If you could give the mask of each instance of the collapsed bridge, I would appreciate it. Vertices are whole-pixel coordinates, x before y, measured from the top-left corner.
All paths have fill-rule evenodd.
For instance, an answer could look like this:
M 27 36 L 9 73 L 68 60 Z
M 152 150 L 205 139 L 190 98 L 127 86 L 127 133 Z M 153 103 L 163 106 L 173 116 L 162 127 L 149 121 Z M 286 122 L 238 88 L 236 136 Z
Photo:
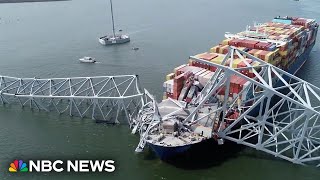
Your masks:
M 228 140 L 251 147 L 297 164 L 320 166 L 320 88 L 238 49 L 231 47 L 220 65 L 191 56 L 191 60 L 217 67 L 215 73 L 199 94 L 192 107 L 177 100 L 168 99 L 177 105 L 177 110 L 163 117 L 159 114 L 158 103 L 147 91 L 141 93 L 138 76 L 134 75 L 108 76 L 61 78 L 48 79 L 28 78 L 19 78 L 4 76 L 0 76 L 0 103 L 5 104 L 15 103 L 44 111 L 56 111 L 60 114 L 66 112 L 71 116 L 88 117 L 98 120 L 111 121 L 117 123 L 122 116 L 128 120 L 128 124 L 133 128 L 133 132 L 139 132 L 141 139 L 138 147 L 142 149 L 146 143 L 146 139 L 153 128 L 164 120 L 173 117 L 181 110 L 189 113 L 182 123 L 183 127 L 207 118 L 215 122 L 217 118 L 210 113 L 204 116 L 199 116 L 200 110 L 211 97 L 222 99 L 222 103 L 218 110 L 223 113 L 223 118 L 212 127 L 211 137 L 216 138 L 221 142 Z M 228 96 L 231 86 L 231 76 L 239 77 L 249 82 L 243 90 L 236 95 Z M 246 67 L 236 68 L 230 67 L 235 56 L 244 60 Z M 235 106 L 241 114 L 236 118 L 231 120 L 226 117 L 227 112 Z M 252 66 L 246 62 L 246 57 L 260 63 L 258 66 Z M 254 73 L 254 77 L 247 77 L 244 72 Z M 225 96 L 219 96 L 220 91 L 224 91 Z M 251 98 L 240 98 L 245 96 Z
M 160 113 L 161 109 L 170 107 L 162 102 L 157 104 L 151 95 L 138 117 L 137 129 L 140 133 L 141 139 L 136 151 L 141 151 L 147 142 L 162 144 L 157 142 L 158 138 L 150 139 L 150 138 L 163 133 L 163 127 L 160 126 L 164 121 L 173 120 L 178 123 L 181 133 L 188 131 L 195 135 L 197 128 L 203 126 L 200 122 L 212 122 L 212 125 L 201 128 L 204 130 L 209 127 L 212 133 L 204 138 L 215 138 L 222 145 L 224 140 L 228 140 L 245 145 L 297 164 L 314 165 L 320 167 L 320 88 L 313 85 L 279 68 L 265 62 L 260 59 L 233 47 L 230 47 L 229 51 L 220 64 L 215 63 L 195 57 L 190 57 L 191 60 L 212 66 L 216 69 L 213 75 L 200 92 L 188 103 L 169 98 L 165 103 L 172 102 L 170 106 L 177 109 L 166 114 Z M 247 82 L 239 93 L 235 94 L 232 93 L 231 81 L 237 79 L 243 79 Z M 219 102 L 214 111 L 204 112 L 203 108 L 207 106 L 211 99 L 219 99 Z M 234 68 L 232 65 L 236 58 L 241 60 L 245 63 L 245 67 Z M 236 111 L 238 115 L 231 118 L 227 115 L 232 111 Z M 253 66 L 247 62 L 248 58 L 259 65 Z M 177 132 L 174 136 L 184 139 Z M 178 120 L 181 115 L 185 117 L 183 121 Z M 203 136 L 205 131 L 193 137 Z M 251 78 L 247 74 L 252 74 Z M 191 128 L 196 124 L 195 128 Z M 168 144 L 165 146 L 172 146 Z
M 20 78 L 4 76 L 0 76 L 0 102 L 3 104 L 19 103 L 22 107 L 28 106 L 34 109 L 49 111 L 55 111 L 60 114 L 67 113 L 71 116 L 88 117 L 96 120 L 111 121 L 115 123 L 119 123 L 120 116 L 123 114 L 131 125 L 130 118 L 135 115 L 143 104 L 143 94 L 140 90 L 138 76 L 134 75 L 122 75 L 118 76 L 107 76 L 85 77 L 61 78 L 46 79 L 30 78 Z

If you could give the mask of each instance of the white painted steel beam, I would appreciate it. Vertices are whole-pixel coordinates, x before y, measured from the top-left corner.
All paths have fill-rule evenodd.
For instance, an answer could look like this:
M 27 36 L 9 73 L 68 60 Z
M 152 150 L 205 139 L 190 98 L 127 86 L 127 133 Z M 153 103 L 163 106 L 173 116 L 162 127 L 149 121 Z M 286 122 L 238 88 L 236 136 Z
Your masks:
M 89 117 L 93 119 L 114 122 L 119 122 L 118 118 L 123 117 L 128 119 L 129 125 L 131 125 L 132 121 L 131 117 L 135 116 L 140 108 L 144 104 L 143 93 L 141 93 L 138 77 L 137 75 L 121 75 L 117 76 L 105 76 L 85 77 L 63 78 L 44 79 L 32 78 L 20 78 L 5 76 L 0 76 L 0 101 L 2 104 L 19 102 L 22 107 L 29 103 L 31 108 L 48 111 L 52 110 L 56 111 L 60 114 L 64 112 L 69 112 L 69 116 Z

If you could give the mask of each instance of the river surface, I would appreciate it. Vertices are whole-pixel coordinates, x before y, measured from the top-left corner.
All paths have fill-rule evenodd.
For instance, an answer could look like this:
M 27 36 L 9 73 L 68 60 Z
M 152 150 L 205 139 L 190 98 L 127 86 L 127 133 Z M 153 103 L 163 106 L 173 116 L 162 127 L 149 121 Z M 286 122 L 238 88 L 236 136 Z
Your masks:
M 247 24 L 253 24 L 254 21 L 263 22 L 270 20 L 277 15 L 301 16 L 320 19 L 320 2 L 311 0 L 292 1 L 286 0 L 266 0 L 262 1 L 252 0 L 223 0 L 219 1 L 207 0 L 152 0 L 115 0 L 114 5 L 116 27 L 131 35 L 131 42 L 123 45 L 106 47 L 99 45 L 97 38 L 111 32 L 110 6 L 107 0 L 72 0 L 74 1 L 36 3 L 0 4 L 0 74 L 21 77 L 39 77 L 43 78 L 58 77 L 87 76 L 126 74 L 140 74 L 141 85 L 160 99 L 162 95 L 162 83 L 166 74 L 172 71 L 174 67 L 187 62 L 188 56 L 207 51 L 211 47 L 223 40 L 224 32 L 237 32 L 243 30 Z M 97 124 L 90 119 L 84 119 L 51 113 L 32 111 L 28 108 L 22 109 L 16 106 L 6 107 L 0 106 L 0 179 L 114 179 L 160 179 L 186 180 L 201 179 L 220 180 L 235 179 L 240 180 L 257 179 L 261 180 L 304 179 L 320 179 L 320 169 L 296 165 L 276 159 L 248 148 L 229 147 L 235 150 L 226 150 L 226 154 L 214 151 L 207 153 L 208 158 L 201 157 L 204 161 L 183 161 L 183 163 L 165 163 L 156 158 L 148 151 L 143 154 L 135 154 L 134 150 L 138 142 L 138 136 L 131 135 L 127 125 L 112 126 Z M 111 174 L 105 173 L 74 174 L 60 173 L 40 173 L 8 174 L 9 163 L 15 158 L 30 159 L 114 159 L 116 163 L 116 172 Z M 320 87 L 319 39 L 309 59 L 299 73 L 298 76 Z M 95 64 L 82 64 L 77 61 L 81 56 L 93 56 L 101 63 Z M 131 50 L 132 47 L 140 47 L 138 51 Z

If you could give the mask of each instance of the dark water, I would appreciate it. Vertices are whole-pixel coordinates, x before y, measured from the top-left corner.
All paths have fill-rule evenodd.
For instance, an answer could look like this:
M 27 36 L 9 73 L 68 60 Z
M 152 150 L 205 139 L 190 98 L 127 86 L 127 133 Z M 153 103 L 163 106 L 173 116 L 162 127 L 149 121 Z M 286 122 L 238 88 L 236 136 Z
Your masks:
M 244 29 L 245 25 L 251 24 L 255 21 L 262 22 L 270 20 L 273 16 L 280 15 L 301 16 L 320 19 L 320 2 L 310 0 L 292 1 L 267 0 L 263 1 L 247 0 L 240 1 L 232 0 L 215 1 L 211 0 L 194 0 L 186 1 L 154 0 L 118 0 L 114 2 L 116 26 L 131 35 L 132 41 L 128 44 L 110 47 L 103 47 L 98 43 L 97 38 L 111 31 L 108 0 L 74 0 L 65 2 L 6 4 L 0 4 L 0 52 L 1 56 L 0 71 L 2 75 L 25 77 L 60 77 L 129 74 L 139 74 L 143 86 L 160 98 L 165 74 L 171 72 L 174 67 L 187 61 L 188 56 L 205 51 L 222 40 L 225 31 L 237 32 Z M 208 158 L 200 157 L 200 160 L 192 159 L 174 164 L 168 164 L 153 157 L 151 153 L 136 155 L 134 150 L 139 138 L 131 134 L 126 125 L 110 126 L 95 123 L 89 119 L 71 118 L 65 115 L 59 116 L 54 113 L 37 112 L 15 107 L 0 107 L 0 179 L 137 179 L 208 179 L 212 180 L 239 179 L 243 180 L 252 179 L 320 179 L 320 169 L 295 165 L 275 159 L 251 149 L 230 147 L 219 151 L 207 149 Z M 15 158 L 30 159 L 115 159 L 117 164 L 117 171 L 112 174 L 18 174 L 8 174 L 9 163 Z M 319 47 L 317 42 L 309 60 L 298 74 L 302 78 L 320 87 L 320 78 Z M 90 65 L 78 63 L 77 59 L 86 55 L 97 58 L 102 63 Z M 132 51 L 131 47 L 139 47 L 140 51 Z M 224 158 L 222 154 L 229 155 Z

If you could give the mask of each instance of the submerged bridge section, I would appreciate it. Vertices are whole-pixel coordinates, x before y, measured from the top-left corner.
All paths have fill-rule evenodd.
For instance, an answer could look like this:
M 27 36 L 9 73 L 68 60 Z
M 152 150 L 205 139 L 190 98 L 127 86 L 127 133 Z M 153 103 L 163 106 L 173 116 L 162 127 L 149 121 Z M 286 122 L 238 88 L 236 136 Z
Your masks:
M 138 76 L 134 75 L 123 75 L 119 76 L 107 76 L 85 77 L 63 78 L 46 79 L 30 78 L 20 78 L 4 76 L 0 76 L 0 102 L 3 104 L 19 103 L 22 107 L 27 106 L 34 109 L 49 111 L 56 111 L 60 114 L 63 113 L 67 113 L 71 116 L 88 117 L 97 120 L 101 120 L 115 123 L 119 123 L 120 116 L 124 116 L 128 121 L 129 125 L 131 125 L 131 117 L 135 115 L 144 103 L 143 94 L 140 90 Z

